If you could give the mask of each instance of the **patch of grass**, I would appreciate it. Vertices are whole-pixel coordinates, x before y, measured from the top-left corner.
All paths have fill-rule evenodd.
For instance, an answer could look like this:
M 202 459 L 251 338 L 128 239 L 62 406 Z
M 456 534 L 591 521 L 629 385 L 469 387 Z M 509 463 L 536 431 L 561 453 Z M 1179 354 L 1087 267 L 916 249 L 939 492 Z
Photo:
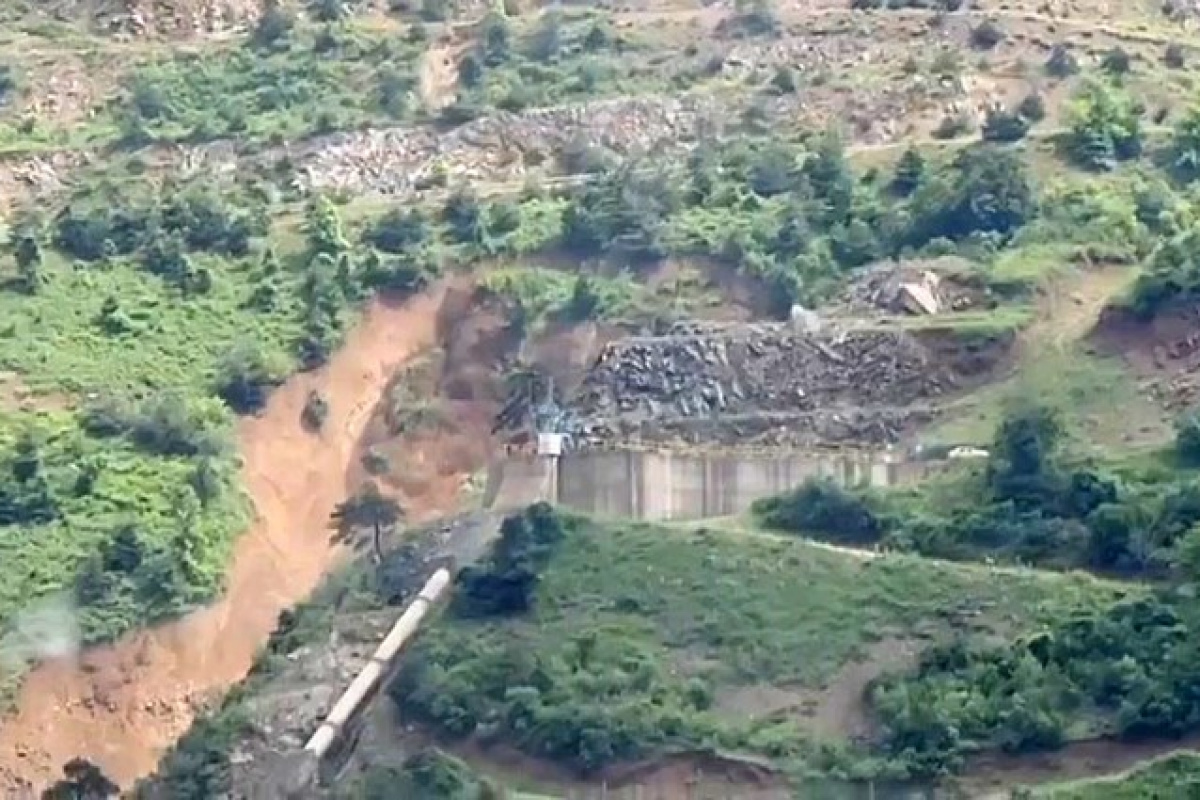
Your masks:
M 418 640 L 392 690 L 404 706 L 453 734 L 496 736 L 527 751 L 588 768 L 674 746 L 716 746 L 742 749 L 823 768 L 843 757 L 817 752 L 799 720 L 787 719 L 755 724 L 721 718 L 710 707 L 713 690 L 722 686 L 768 683 L 819 689 L 845 664 L 862 656 L 869 645 L 886 637 L 932 637 L 955 630 L 1028 629 L 1073 609 L 1102 603 L 1120 593 L 1114 585 L 1085 576 L 1015 572 L 999 575 L 980 568 L 898 556 L 867 560 L 794 539 L 724 530 L 575 521 L 541 576 L 530 614 L 481 623 L 445 615 Z M 530 716 L 542 722 L 526 728 Z
M 1040 402 L 1062 411 L 1067 430 L 1065 446 L 1075 456 L 1103 456 L 1110 452 L 1159 446 L 1170 439 L 1170 428 L 1163 421 L 1161 411 L 1141 393 L 1133 377 L 1117 361 L 1085 353 L 1080 347 L 1074 346 L 1064 350 L 1045 349 L 1024 355 L 1015 373 L 1005 381 L 987 387 L 974 394 L 967 402 L 957 407 L 925 434 L 922 440 L 930 444 L 983 443 L 989 441 L 1008 407 L 1021 398 L 1036 398 Z
M 5 564 L 5 579 L 0 586 L 0 630 L 5 632 L 2 650 L 11 661 L 2 665 L 7 685 L 31 662 L 46 653 L 46 645 L 38 638 L 59 634 L 39 629 L 38 614 L 43 605 L 64 605 L 86 643 L 111 638 L 135 626 L 178 613 L 211 597 L 219 588 L 233 538 L 248 519 L 243 499 L 234 487 L 234 475 L 228 449 L 209 456 L 170 455 L 152 452 L 128 438 L 100 439 L 86 434 L 69 411 L 44 414 L 0 417 L 0 449 L 3 453 L 5 492 L 13 490 L 8 470 L 15 470 L 13 443 L 19 435 L 31 434 L 38 443 L 39 481 L 43 480 L 58 511 L 53 518 L 5 528 L 0 540 L 0 563 Z M 214 446 L 227 448 L 227 416 L 215 406 L 205 413 L 216 423 Z
M 1066 245 L 1042 244 L 1002 251 L 989 266 L 985 273 L 988 282 L 1002 290 L 1027 292 L 1041 286 L 1048 280 L 1059 276 L 1070 269 L 1071 247 Z
M 346 24 L 296 30 L 271 48 L 256 46 L 250 39 L 227 48 L 180 53 L 136 66 L 126 80 L 123 95 L 111 112 L 127 140 L 202 141 L 228 136 L 259 142 L 275 137 L 293 138 L 373 122 L 406 119 L 417 110 L 409 95 L 416 83 L 415 65 L 422 48 L 393 34 L 383 35 Z
M 269 314 L 246 307 L 256 281 L 254 263 L 205 256 L 198 259 L 214 278 L 208 294 L 184 300 L 158 278 L 125 260 L 91 265 L 69 263 L 52 252 L 47 252 L 43 288 L 34 296 L 0 290 L 0 368 L 17 371 L 35 391 L 99 392 L 137 395 L 164 388 L 195 390 L 209 387 L 218 361 L 238 342 L 252 341 L 283 357 L 299 333 L 299 313 L 287 291 L 295 277 L 286 273 L 278 277 L 284 284 L 282 306 Z M 110 297 L 128 322 L 127 330 L 115 333 L 102 325 L 102 313 Z
M 503 267 L 487 271 L 478 282 L 482 288 L 513 303 L 524 311 L 528 325 L 534 326 L 554 315 L 617 316 L 629 310 L 641 289 L 630 275 L 625 274 L 614 277 L 591 275 L 585 278 L 565 271 L 539 267 Z
M 1200 793 L 1200 755 L 1192 753 L 1178 753 L 1145 764 L 1134 770 L 1115 777 L 1073 782 L 1042 787 L 1032 792 L 1031 796 L 1040 800 L 1146 800 L 1150 798 L 1190 798 Z

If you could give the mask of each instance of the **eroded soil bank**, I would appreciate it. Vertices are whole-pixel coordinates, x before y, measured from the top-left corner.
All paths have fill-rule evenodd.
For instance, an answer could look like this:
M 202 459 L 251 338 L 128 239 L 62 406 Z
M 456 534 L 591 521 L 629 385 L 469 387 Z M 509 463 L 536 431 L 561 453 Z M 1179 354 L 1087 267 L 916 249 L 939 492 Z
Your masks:
M 238 432 L 244 486 L 256 508 L 256 521 L 236 543 L 225 594 L 218 602 L 170 624 L 137 633 L 73 659 L 45 663 L 29 675 L 20 694 L 17 713 L 0 723 L 0 796 L 22 797 L 59 775 L 63 763 L 76 755 L 92 759 L 123 787 L 153 770 L 162 752 L 186 731 L 199 707 L 245 677 L 257 651 L 274 628 L 279 612 L 306 597 L 339 555 L 330 539 L 329 514 L 356 476 L 359 444 L 377 401 L 397 367 L 434 341 L 443 290 L 402 303 L 376 301 L 327 366 L 317 372 L 295 376 L 275 392 L 261 415 L 241 422 Z M 328 398 L 330 413 L 320 435 L 307 434 L 299 420 L 308 392 L 315 389 Z M 432 513 L 439 510 L 410 497 L 411 511 Z

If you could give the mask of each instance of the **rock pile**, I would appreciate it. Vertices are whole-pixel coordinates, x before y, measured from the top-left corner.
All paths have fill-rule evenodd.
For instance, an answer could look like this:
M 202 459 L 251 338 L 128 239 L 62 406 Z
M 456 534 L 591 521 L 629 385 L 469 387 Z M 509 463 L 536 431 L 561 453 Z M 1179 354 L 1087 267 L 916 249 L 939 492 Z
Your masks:
M 838 446 L 878 448 L 895 443 L 920 426 L 929 424 L 941 411 L 931 406 L 918 408 L 831 408 L 811 413 L 728 417 L 666 417 L 655 420 L 622 417 L 592 420 L 572 439 L 572 446 L 581 449 L 603 449 L 625 444 L 643 442 L 681 444 L 691 447 L 779 448 L 786 447 L 807 449 Z
M 608 346 L 585 381 L 575 405 L 588 415 L 641 414 L 654 419 L 668 413 L 688 418 L 716 413 L 733 414 L 756 412 L 809 412 L 833 405 L 902 405 L 937 396 L 952 385 L 952 375 L 930 362 L 925 348 L 903 332 L 848 331 L 830 336 L 810 337 L 797 334 L 782 325 L 763 325 L 708 336 L 689 334 L 625 339 Z
M 522 180 L 527 163 L 556 158 L 568 142 L 581 138 L 593 146 L 621 153 L 647 152 L 665 144 L 679 144 L 694 140 L 700 132 L 715 129 L 721 116 L 719 101 L 709 96 L 627 98 L 533 110 L 515 114 L 502 112 L 468 122 L 446 133 L 431 126 L 382 129 L 337 134 L 313 140 L 289 154 L 298 171 L 300 187 L 309 190 L 342 190 L 402 195 L 443 175 L 453 180 Z
M 832 313 L 837 316 L 874 316 L 880 313 L 902 313 L 907 311 L 903 296 L 903 286 L 928 284 L 930 275 L 934 276 L 935 292 L 940 311 L 961 311 L 973 308 L 994 307 L 995 301 L 986 290 L 971 285 L 964 277 L 969 276 L 972 266 L 970 262 L 961 258 L 949 256 L 939 258 L 880 263 L 863 269 L 858 276 L 831 304 Z
M 939 412 L 939 399 L 976 378 L 982 362 L 995 363 L 976 347 L 921 340 L 901 330 L 842 329 L 827 324 L 818 335 L 809 335 L 781 323 L 706 330 L 691 324 L 658 337 L 631 337 L 607 346 L 571 403 L 580 428 L 574 434 L 575 446 L 602 447 L 618 443 L 667 442 L 814 446 L 819 444 L 878 445 L 895 442 L 916 425 L 930 422 Z

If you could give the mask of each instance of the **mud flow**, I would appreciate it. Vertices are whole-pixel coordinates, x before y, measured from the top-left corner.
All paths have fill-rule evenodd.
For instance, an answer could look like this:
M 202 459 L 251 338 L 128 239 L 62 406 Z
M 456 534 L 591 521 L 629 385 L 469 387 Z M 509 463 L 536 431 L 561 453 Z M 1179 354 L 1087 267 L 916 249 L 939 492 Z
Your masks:
M 280 611 L 305 598 L 340 555 L 330 539 L 328 516 L 356 479 L 360 441 L 380 395 L 398 367 L 435 341 L 438 312 L 445 292 L 439 290 L 401 304 L 376 302 L 328 365 L 314 373 L 296 376 L 274 393 L 262 415 L 243 421 L 238 430 L 244 486 L 255 506 L 256 522 L 237 542 L 224 595 L 218 602 L 167 625 L 132 635 L 74 658 L 44 663 L 27 677 L 19 697 L 16 714 L 0 724 L 0 795 L 9 798 L 27 796 L 58 775 L 64 762 L 78 755 L 90 758 L 123 787 L 152 771 L 163 752 L 186 731 L 200 707 L 246 676 L 257 651 L 274 627 Z M 316 389 L 329 400 L 330 415 L 320 435 L 308 434 L 298 423 L 307 395 Z M 436 513 L 439 509 L 417 502 L 420 510 Z

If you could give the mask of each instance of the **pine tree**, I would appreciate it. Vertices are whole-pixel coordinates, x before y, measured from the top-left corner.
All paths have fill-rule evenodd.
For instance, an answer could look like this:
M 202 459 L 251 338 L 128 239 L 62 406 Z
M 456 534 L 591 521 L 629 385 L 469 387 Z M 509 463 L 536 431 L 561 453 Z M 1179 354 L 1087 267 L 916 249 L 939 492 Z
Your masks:
M 17 238 L 13 251 L 19 279 L 25 291 L 32 294 L 37 292 L 45 280 L 42 272 L 43 258 L 40 246 L 32 234 L 24 234 Z
M 897 163 L 891 184 L 893 191 L 902 196 L 908 196 L 919 186 L 925 175 L 926 165 L 925 159 L 918 150 L 910 147 L 902 155 Z

